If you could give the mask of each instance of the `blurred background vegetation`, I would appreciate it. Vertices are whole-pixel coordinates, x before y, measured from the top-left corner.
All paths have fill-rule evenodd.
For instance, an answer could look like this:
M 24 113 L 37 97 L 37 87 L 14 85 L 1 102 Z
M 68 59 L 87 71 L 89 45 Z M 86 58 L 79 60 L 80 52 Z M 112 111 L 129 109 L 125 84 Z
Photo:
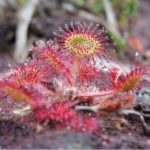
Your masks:
M 71 21 L 92 21 L 104 25 L 108 29 L 109 33 L 113 38 L 116 44 L 115 48 L 117 52 L 119 58 L 123 58 L 129 54 L 133 54 L 137 52 L 141 52 L 144 58 L 150 58 L 149 50 L 150 46 L 149 41 L 150 35 L 148 34 L 150 22 L 149 16 L 150 12 L 150 0 L 0 0 L 0 40 L 1 38 L 0 47 L 0 53 L 3 54 L 3 53 L 8 54 L 16 61 L 20 60 L 24 60 L 29 55 L 27 50 L 29 46 L 36 41 L 40 39 L 48 40 L 49 38 L 53 38 L 53 31 L 57 31 L 58 26 L 60 26 Z

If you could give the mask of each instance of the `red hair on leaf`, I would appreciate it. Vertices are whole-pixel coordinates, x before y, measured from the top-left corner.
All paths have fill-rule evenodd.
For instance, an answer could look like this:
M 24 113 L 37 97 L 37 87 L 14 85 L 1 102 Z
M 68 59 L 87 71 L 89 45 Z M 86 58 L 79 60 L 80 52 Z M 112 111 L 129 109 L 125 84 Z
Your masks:
M 31 85 L 43 82 L 44 81 L 47 79 L 47 75 L 45 71 L 41 68 L 38 66 L 37 62 L 33 61 L 30 62 L 26 63 L 25 63 L 22 65 L 18 65 L 14 68 L 12 68 L 12 72 L 10 76 L 9 75 L 9 80 L 10 80 L 16 84 L 21 85 Z
M 60 73 L 60 70 L 61 72 L 67 79 L 70 84 L 74 84 L 71 82 L 73 82 L 72 75 L 70 69 L 71 66 L 70 61 L 71 61 L 70 58 L 66 57 L 64 54 L 60 54 L 58 49 L 59 49 L 58 45 L 51 41 L 48 41 L 46 44 L 45 42 L 40 40 L 41 41 L 36 42 L 36 46 L 34 46 L 30 49 L 33 51 L 37 52 L 38 53 L 34 55 L 34 58 L 40 61 L 44 61 L 43 65 L 44 64 L 49 64 L 50 68 L 49 72 L 51 72 L 52 67 L 55 71 Z
M 101 76 L 100 75 L 98 71 L 97 72 L 96 68 L 88 64 L 82 63 L 84 64 L 81 63 L 78 69 L 78 77 L 80 82 L 83 83 L 87 82 L 91 80 L 95 80 L 93 79 Z
M 125 74 L 126 75 L 120 73 L 119 68 L 117 72 L 116 71 L 117 80 L 112 81 L 113 83 L 113 88 L 117 90 L 119 92 L 126 92 L 130 91 L 134 89 L 139 89 L 140 85 L 144 84 L 146 79 L 146 77 L 150 76 L 150 70 L 149 72 L 150 67 L 149 65 L 143 64 L 139 61 L 136 61 L 135 66 L 130 69 L 130 72 Z M 114 76 L 114 73 L 111 75 Z M 148 79 L 147 82 L 149 82 Z
M 38 92 L 40 91 L 37 91 L 34 87 L 30 86 L 32 87 L 19 86 L 13 82 L 7 81 L 2 81 L 4 82 L 0 82 L 0 93 L 2 93 L 6 95 L 7 96 L 8 96 L 13 100 L 17 102 L 23 102 L 29 104 L 33 104 L 31 103 L 40 99 L 42 100 L 43 99 L 43 95 Z
M 38 107 L 33 110 L 34 113 L 38 121 L 42 122 L 46 120 L 49 120 L 50 122 L 54 122 L 66 128 L 71 129 L 78 131 L 82 131 L 91 132 L 95 131 L 98 127 L 97 121 L 95 119 L 91 118 L 83 118 L 71 108 L 74 104 L 72 106 L 71 102 L 62 102 L 60 103 L 54 103 L 51 107 L 47 109 L 42 107 Z M 74 103 L 73 101 L 72 103 Z
M 85 23 L 82 24 L 78 22 L 77 23 L 73 23 L 71 22 L 68 26 L 66 23 L 64 28 L 60 27 L 59 29 L 60 33 L 54 33 L 59 44 L 60 44 L 62 51 L 63 51 L 68 54 L 70 53 L 70 54 L 79 59 L 85 59 L 90 58 L 95 56 L 104 57 L 109 60 L 109 56 L 110 50 L 107 49 L 108 45 L 108 41 L 110 41 L 110 39 L 105 30 L 103 26 L 101 29 L 99 24 L 95 25 L 92 23 L 88 25 Z

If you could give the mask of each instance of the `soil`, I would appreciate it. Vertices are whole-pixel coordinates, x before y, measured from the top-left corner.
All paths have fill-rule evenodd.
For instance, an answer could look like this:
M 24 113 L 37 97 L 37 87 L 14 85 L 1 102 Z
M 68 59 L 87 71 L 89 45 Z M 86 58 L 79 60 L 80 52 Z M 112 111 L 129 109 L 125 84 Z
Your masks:
M 101 128 L 95 133 L 89 133 L 77 132 L 66 130 L 54 130 L 47 126 L 43 125 L 39 125 L 34 122 L 29 123 L 25 122 L 9 120 L 0 120 L 0 148 L 29 149 L 85 149 L 100 149 L 98 148 L 107 149 L 111 148 L 116 149 L 141 149 L 150 148 L 149 135 L 143 129 L 143 127 L 138 118 L 134 116 L 130 117 L 130 118 L 120 115 L 113 114 L 113 115 L 106 118 L 100 120 Z
M 145 130 L 141 121 L 136 115 L 121 115 L 117 113 L 114 113 L 107 117 L 98 117 L 99 119 L 100 128 L 97 132 L 93 133 L 76 132 L 68 130 L 55 130 L 47 124 L 40 125 L 32 120 L 32 116 L 29 120 L 23 119 L 12 119 L 8 116 L 4 117 L 0 117 L 0 149 L 35 149 L 100 149 L 98 148 L 105 149 L 150 149 L 150 130 Z M 38 35 L 38 37 L 44 37 L 49 38 L 53 36 L 48 34 L 55 30 L 56 26 L 60 25 L 69 20 L 74 20 L 74 16 L 69 16 L 62 14 L 62 16 L 53 16 L 45 21 L 41 20 L 45 18 L 34 18 L 31 23 L 30 30 Z M 133 34 L 140 36 L 144 42 L 145 45 L 149 50 L 150 46 L 149 40 L 150 38 L 149 30 L 150 22 L 149 16 L 150 12 L 149 5 L 150 7 L 150 0 L 142 0 L 141 5 L 141 17 L 135 21 L 136 26 L 134 26 L 133 30 Z M 0 50 L 6 50 L 4 51 L 12 50 L 14 45 L 15 36 L 13 31 L 15 31 L 15 21 L 13 20 L 12 26 L 5 26 L 5 24 L 1 25 L 0 32 L 0 38 L 4 40 L 0 43 Z M 14 62 L 12 58 L 6 54 L 2 53 L 4 54 L 0 54 L 0 72 L 6 72 L 9 68 L 9 64 Z M 143 110 L 150 110 L 148 105 L 143 103 Z M 148 128 L 150 123 L 148 118 L 146 121 Z M 148 101 L 150 98 L 150 90 L 147 97 Z M 146 99 L 143 95 L 139 99 Z M 11 17 L 9 13 L 6 20 Z M 52 28 L 45 28 L 50 26 Z M 10 32 L 8 34 L 8 28 Z M 66 17 L 61 17 L 64 15 Z M 141 102 L 140 104 L 141 108 Z

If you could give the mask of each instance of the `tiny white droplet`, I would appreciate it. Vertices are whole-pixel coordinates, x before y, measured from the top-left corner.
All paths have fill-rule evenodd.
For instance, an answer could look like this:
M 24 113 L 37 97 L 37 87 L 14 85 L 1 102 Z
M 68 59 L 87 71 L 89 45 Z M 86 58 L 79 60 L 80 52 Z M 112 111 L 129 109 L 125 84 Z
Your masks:
M 136 52 L 135 55 L 136 57 L 139 56 L 139 52 Z

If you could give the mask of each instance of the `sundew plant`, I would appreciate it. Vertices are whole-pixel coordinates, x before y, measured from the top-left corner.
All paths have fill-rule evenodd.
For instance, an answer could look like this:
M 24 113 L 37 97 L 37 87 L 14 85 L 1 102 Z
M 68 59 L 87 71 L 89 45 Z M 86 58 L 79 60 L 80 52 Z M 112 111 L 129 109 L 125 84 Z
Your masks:
M 80 131 L 92 132 L 98 129 L 99 125 L 96 117 L 102 117 L 94 114 L 99 114 L 100 111 L 106 111 L 108 114 L 114 111 L 119 111 L 126 108 L 132 108 L 136 101 L 135 91 L 140 90 L 143 85 L 148 86 L 150 85 L 146 77 L 150 75 L 150 69 L 149 65 L 141 63 L 138 59 L 135 63 L 125 71 L 112 65 L 110 66 L 105 64 L 106 60 L 108 64 L 113 61 L 112 46 L 112 40 L 107 33 L 106 29 L 98 24 L 90 23 L 71 22 L 70 24 L 66 24 L 62 27 L 59 27 L 58 32 L 54 32 L 55 40 L 50 40 L 46 42 L 41 40 L 37 41 L 29 50 L 32 51 L 32 58 L 26 62 L 13 66 L 8 74 L 1 76 L 0 83 L 0 93 L 1 101 L 5 102 L 5 98 L 18 103 L 23 103 L 29 106 L 31 111 L 34 115 L 35 120 L 40 123 L 47 121 L 51 124 L 55 124 L 55 127 L 70 129 Z M 102 67 L 97 67 L 97 61 L 99 61 Z M 87 111 L 85 110 L 91 108 Z

